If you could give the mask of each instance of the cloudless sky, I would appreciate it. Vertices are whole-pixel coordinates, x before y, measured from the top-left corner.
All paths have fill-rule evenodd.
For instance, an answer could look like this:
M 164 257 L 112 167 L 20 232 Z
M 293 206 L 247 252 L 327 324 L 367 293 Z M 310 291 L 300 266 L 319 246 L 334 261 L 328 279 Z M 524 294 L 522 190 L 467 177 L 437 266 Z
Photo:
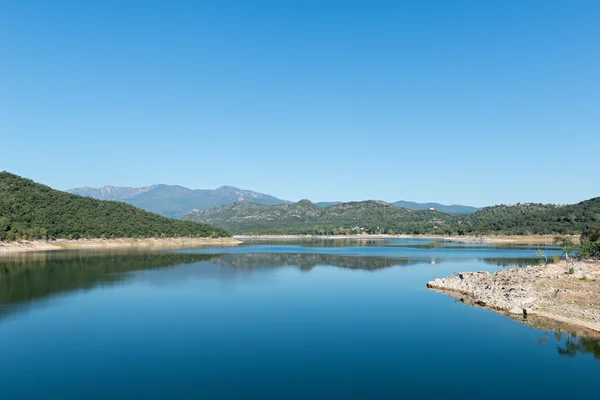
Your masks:
M 157 183 L 178 184 L 192 188 L 215 188 L 225 184 L 263 192 L 291 200 L 405 200 L 484 205 L 524 201 L 572 203 L 600 195 L 600 0 L 436 1 L 64 1 L 0 0 L 0 168 L 60 189 L 82 186 L 139 186 Z

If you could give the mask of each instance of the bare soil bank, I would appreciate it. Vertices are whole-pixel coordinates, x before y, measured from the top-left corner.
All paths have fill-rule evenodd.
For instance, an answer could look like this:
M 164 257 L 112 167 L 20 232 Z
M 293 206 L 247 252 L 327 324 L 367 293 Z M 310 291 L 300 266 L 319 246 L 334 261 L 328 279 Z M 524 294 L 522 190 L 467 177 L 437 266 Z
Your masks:
M 560 322 L 600 332 L 600 261 L 588 261 L 570 260 L 556 263 L 529 266 L 524 268 L 502 270 L 492 274 L 485 272 L 464 272 L 445 278 L 439 278 L 426 284 L 429 288 L 436 289 L 457 298 L 507 314 L 545 317 Z
M 0 255 L 4 254 L 24 252 L 39 251 L 74 249 L 126 249 L 130 248 L 145 249 L 169 249 L 188 248 L 204 246 L 232 246 L 241 243 L 240 241 L 232 238 L 151 238 L 140 239 L 125 238 L 121 239 L 86 239 L 72 240 L 62 239 L 47 241 L 32 241 L 0 242 Z
M 444 239 L 464 243 L 517 244 L 529 244 L 552 245 L 556 235 L 535 235 L 521 236 L 513 235 L 491 236 L 446 236 L 416 235 L 394 235 L 380 234 L 378 235 L 336 235 L 332 236 L 314 235 L 236 235 L 235 238 L 240 240 L 249 239 L 289 240 L 298 239 L 359 239 L 363 240 L 374 239 L 397 238 Z M 575 236 L 569 236 L 575 244 L 579 242 L 579 237 Z

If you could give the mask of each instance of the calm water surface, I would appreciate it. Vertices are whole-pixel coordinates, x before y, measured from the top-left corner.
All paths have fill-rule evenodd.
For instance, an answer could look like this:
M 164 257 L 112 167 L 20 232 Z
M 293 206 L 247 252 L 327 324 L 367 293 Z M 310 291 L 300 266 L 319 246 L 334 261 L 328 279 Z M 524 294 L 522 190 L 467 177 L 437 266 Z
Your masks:
M 0 259 L 0 395 L 2 399 L 41 398 L 61 399 L 72 398 L 363 398 L 502 399 L 513 398 L 596 398 L 599 392 L 600 364 L 600 340 L 580 335 L 535 328 L 487 310 L 468 306 L 450 297 L 426 289 L 426 281 L 460 271 L 479 270 L 491 271 L 536 262 L 535 247 L 468 245 L 436 241 L 399 239 L 395 240 L 275 242 L 247 242 L 237 247 L 149 253 L 45 253 Z M 550 256 L 559 250 L 544 248 Z

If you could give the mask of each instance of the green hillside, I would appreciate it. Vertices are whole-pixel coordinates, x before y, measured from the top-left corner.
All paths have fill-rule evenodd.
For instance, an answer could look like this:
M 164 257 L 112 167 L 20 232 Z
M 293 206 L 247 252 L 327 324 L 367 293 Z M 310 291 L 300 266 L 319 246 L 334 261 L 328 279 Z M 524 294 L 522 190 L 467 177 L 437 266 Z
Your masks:
M 232 230 L 237 233 L 260 234 L 320 234 L 377 233 L 388 232 L 414 234 L 488 235 L 503 234 L 521 235 L 530 234 L 578 234 L 600 224 L 600 198 L 594 198 L 577 204 L 562 206 L 529 203 L 488 207 L 468 215 L 450 215 L 434 210 L 411 210 L 376 201 L 353 202 L 336 204 L 328 207 L 321 207 L 306 200 L 292 204 L 268 206 L 242 201 L 228 205 L 207 210 L 194 210 L 185 215 L 184 219 L 204 222 Z
M 431 208 L 449 214 L 470 214 L 475 212 L 479 210 L 479 208 L 470 206 L 458 205 L 442 205 L 444 204 L 429 202 L 431 203 L 420 203 L 408 201 L 399 201 L 391 203 L 393 205 L 413 210 L 427 210 Z
M 231 235 L 223 229 L 200 223 L 170 219 L 145 211 L 124 203 L 100 200 L 74 195 L 59 191 L 7 172 L 0 172 L 0 240 L 67 238 L 134 237 L 210 237 L 223 237 Z
M 532 203 L 487 207 L 464 218 L 457 227 L 458 231 L 466 233 L 499 234 L 578 234 L 600 223 L 600 197 L 598 197 L 575 204 L 562 206 L 538 204 Z
M 183 217 L 187 220 L 200 221 L 229 229 L 237 233 L 310 234 L 360 233 L 364 231 L 370 233 L 386 232 L 390 230 L 400 233 L 423 233 L 442 229 L 444 225 L 453 222 L 453 217 L 436 211 L 422 210 L 410 210 L 379 201 L 369 201 L 342 203 L 323 208 L 307 200 L 302 200 L 296 203 L 272 206 L 267 206 L 245 201 L 240 201 L 229 205 L 206 210 L 193 210 Z

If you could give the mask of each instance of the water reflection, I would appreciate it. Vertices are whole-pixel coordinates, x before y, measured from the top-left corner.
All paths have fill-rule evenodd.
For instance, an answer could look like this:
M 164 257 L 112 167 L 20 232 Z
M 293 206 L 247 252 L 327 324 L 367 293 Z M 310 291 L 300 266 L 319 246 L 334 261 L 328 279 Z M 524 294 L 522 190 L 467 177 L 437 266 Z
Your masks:
M 385 238 L 314 238 L 298 239 L 243 239 L 241 246 L 272 245 L 293 245 L 308 248 L 331 248 L 354 247 L 384 247 L 403 248 L 426 249 L 446 249 L 469 250 L 521 250 L 534 251 L 540 249 L 548 251 L 555 251 L 560 250 L 560 246 L 540 245 L 528 245 L 512 243 L 465 243 L 445 239 L 397 238 L 393 239 Z
M 100 285 L 109 285 L 114 284 L 127 278 L 130 272 L 168 267 L 178 265 L 195 263 L 212 259 L 215 255 L 205 254 L 167 253 L 147 252 L 103 252 L 99 253 L 81 252 L 48 252 L 23 254 L 3 260 L 0 264 L 0 317 L 19 310 L 21 306 L 50 296 L 69 291 L 90 289 Z
M 575 334 L 571 334 L 567 333 L 565 334 L 558 332 L 557 337 L 560 342 L 557 349 L 559 355 L 569 357 L 574 357 L 577 355 L 584 355 L 591 354 L 595 359 L 600 360 L 600 339 L 597 339 L 585 337 L 580 337 Z M 563 341 L 563 336 L 565 337 Z
M 525 316 L 509 314 L 505 314 L 500 311 L 498 313 L 520 323 L 542 331 L 542 336 L 536 341 L 541 345 L 551 345 L 556 346 L 557 353 L 561 356 L 566 357 L 574 357 L 580 355 L 591 355 L 596 359 L 600 360 L 600 333 L 584 328 L 579 327 L 547 318 L 533 315 Z M 478 304 L 470 297 L 458 292 L 437 290 L 448 296 L 452 297 L 461 304 L 472 307 L 483 307 Z
M 307 272 L 319 264 L 351 269 L 376 270 L 398 265 L 406 265 L 421 262 L 430 263 L 430 259 L 414 260 L 370 256 L 364 257 L 330 254 L 308 253 L 253 253 L 209 254 L 182 252 L 79 252 L 54 252 L 22 254 L 3 260 L 0 264 L 0 317 L 19 310 L 26 304 L 65 292 L 91 289 L 100 285 L 114 285 L 130 277 L 132 272 L 161 269 L 167 267 L 211 261 L 200 268 L 188 269 L 173 269 L 170 278 L 185 277 L 205 278 L 219 276 L 222 280 L 234 276 L 226 270 L 234 270 L 239 272 L 278 267 L 295 266 Z M 161 275 L 160 279 L 168 279 Z
M 233 273 L 271 268 L 293 266 L 307 272 L 319 264 L 348 269 L 356 269 L 372 271 L 398 266 L 422 264 L 434 265 L 450 261 L 475 260 L 504 267 L 521 267 L 538 261 L 527 257 L 511 258 L 512 252 L 461 252 L 455 247 L 444 250 L 445 242 L 410 239 L 387 240 L 369 239 L 361 240 L 324 240 L 290 241 L 293 245 L 285 245 L 280 241 L 273 241 L 277 246 L 270 245 L 268 241 L 261 240 L 259 245 L 250 246 L 246 244 L 237 248 L 168 252 L 140 250 L 136 251 L 73 251 L 26 253 L 16 254 L 0 259 L 0 316 L 16 311 L 29 303 L 65 292 L 90 289 L 100 285 L 113 285 L 131 276 L 130 272 L 156 269 L 180 265 L 211 261 L 200 268 L 175 269 L 168 277 L 163 274 L 154 278 L 160 280 L 197 278 L 202 279 L 214 277 L 221 279 L 232 279 Z M 400 247 L 407 246 L 409 250 L 394 250 L 394 244 Z M 377 249 L 368 249 L 359 246 L 377 246 Z M 497 257 L 484 257 L 491 253 Z M 421 247 L 435 250 L 429 252 Z M 340 247 L 335 250 L 328 247 Z
M 522 268 L 527 266 L 540 264 L 544 259 L 520 258 L 484 258 L 481 260 L 487 264 L 500 266 L 503 268 Z
M 213 263 L 224 266 L 241 270 L 248 270 L 264 268 L 269 268 L 289 266 L 295 266 L 307 272 L 318 265 L 326 265 L 350 269 L 374 270 L 386 268 L 393 266 L 415 264 L 421 262 L 429 262 L 429 259 L 415 260 L 369 256 L 365 257 L 352 256 L 321 253 L 248 253 L 236 254 L 233 253 L 220 255 L 212 260 Z
M 600 360 L 600 333 L 583 328 L 579 328 L 568 324 L 541 317 L 535 316 L 522 317 L 520 316 L 511 316 L 511 318 L 525 325 L 544 331 L 543 336 L 538 339 L 538 344 L 556 346 L 557 353 L 561 356 L 566 357 L 572 357 L 586 355 L 592 355 L 595 359 Z

